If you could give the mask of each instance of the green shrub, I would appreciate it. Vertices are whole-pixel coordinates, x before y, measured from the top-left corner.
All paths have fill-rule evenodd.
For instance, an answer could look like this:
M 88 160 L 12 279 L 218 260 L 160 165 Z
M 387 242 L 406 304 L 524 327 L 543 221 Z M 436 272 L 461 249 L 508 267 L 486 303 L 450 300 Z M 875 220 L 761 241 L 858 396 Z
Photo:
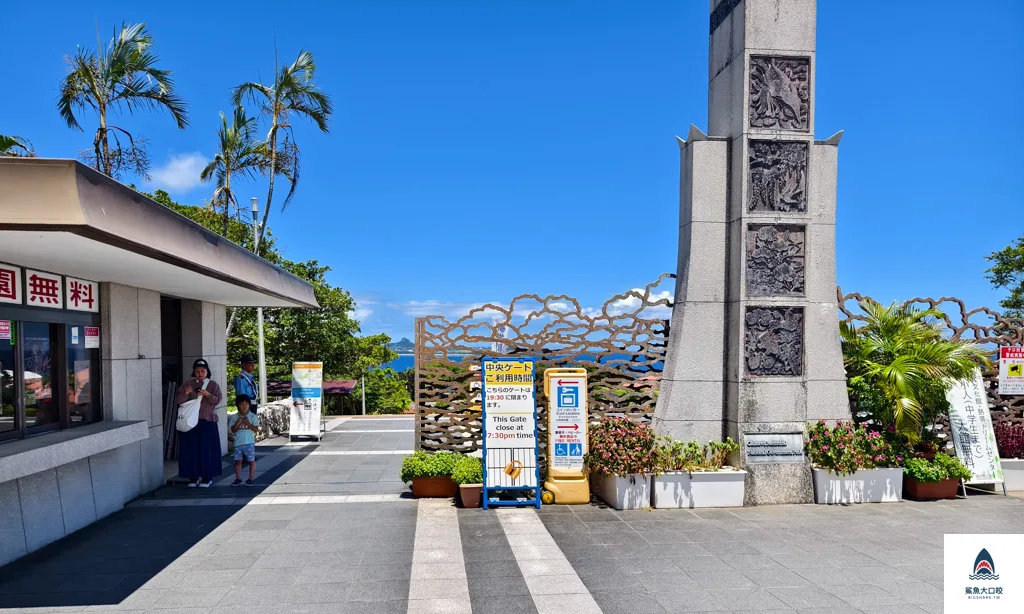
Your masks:
M 905 458 L 905 452 L 901 449 L 893 446 L 887 438 L 877 431 L 870 431 L 863 425 L 857 425 L 849 421 L 837 421 L 834 427 L 829 427 L 823 419 L 808 428 L 807 434 L 806 451 L 812 463 L 817 467 L 825 469 L 837 475 L 851 474 L 860 469 L 868 469 L 884 467 L 899 467 Z
M 483 471 L 481 459 L 468 456 L 462 456 L 457 462 L 452 475 L 453 481 L 457 484 L 481 484 L 483 481 Z
M 908 459 L 904 466 L 905 475 L 921 482 L 938 482 L 950 478 L 958 480 L 971 478 L 972 473 L 959 459 L 939 452 L 932 461 L 922 458 L 914 458 Z
M 426 477 L 447 477 L 451 476 L 461 455 L 451 452 L 444 451 L 431 454 L 420 449 L 412 455 L 403 459 L 399 478 L 404 482 L 410 482 L 413 478 Z
M 588 470 L 598 475 L 616 476 L 623 477 L 632 474 L 650 475 L 656 472 L 656 437 L 652 428 L 646 424 L 635 423 L 625 417 L 607 418 L 590 429 L 589 442 L 589 450 L 583 459 Z
M 657 459 L 657 468 L 659 472 L 672 471 L 719 471 L 724 465 L 729 455 L 737 451 L 739 447 L 731 438 L 727 438 L 725 442 L 712 441 L 703 446 L 697 441 L 676 441 L 663 435 L 659 440 L 656 453 Z

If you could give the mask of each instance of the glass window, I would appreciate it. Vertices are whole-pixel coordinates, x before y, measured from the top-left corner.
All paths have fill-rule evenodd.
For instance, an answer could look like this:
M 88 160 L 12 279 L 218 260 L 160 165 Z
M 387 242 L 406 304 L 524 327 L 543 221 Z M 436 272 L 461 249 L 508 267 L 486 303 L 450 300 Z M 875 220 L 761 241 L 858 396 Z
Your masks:
M 20 428 L 15 420 L 15 402 L 17 391 L 15 384 L 15 322 L 0 319 L 0 436 Z
M 59 398 L 56 389 L 56 359 L 62 325 L 45 323 L 25 322 L 22 325 L 22 346 L 24 370 L 25 400 L 24 418 L 26 428 L 40 427 L 60 424 Z
M 71 427 L 94 422 L 101 419 L 98 389 L 100 385 L 99 368 L 100 358 L 99 349 L 86 349 L 85 327 L 77 325 L 66 325 L 67 363 L 68 385 L 67 383 L 69 423 Z

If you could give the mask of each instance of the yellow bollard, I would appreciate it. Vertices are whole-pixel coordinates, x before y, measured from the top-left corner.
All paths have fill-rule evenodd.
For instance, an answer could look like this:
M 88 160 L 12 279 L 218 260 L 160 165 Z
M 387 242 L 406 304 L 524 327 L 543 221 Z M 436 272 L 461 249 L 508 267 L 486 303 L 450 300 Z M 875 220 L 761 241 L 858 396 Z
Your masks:
M 548 400 L 548 415 L 547 475 L 542 496 L 543 503 L 574 504 L 587 504 L 590 500 L 589 480 L 583 466 L 583 457 L 588 448 L 587 371 L 581 368 L 552 368 L 545 371 L 544 390 Z

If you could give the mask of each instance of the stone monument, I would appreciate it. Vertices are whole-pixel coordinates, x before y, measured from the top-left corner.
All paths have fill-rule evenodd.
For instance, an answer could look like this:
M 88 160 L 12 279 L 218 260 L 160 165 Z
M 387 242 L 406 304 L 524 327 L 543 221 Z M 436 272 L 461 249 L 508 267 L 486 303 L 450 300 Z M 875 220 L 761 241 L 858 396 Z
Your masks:
M 680 228 L 676 294 L 665 367 L 654 418 L 655 429 L 679 439 L 720 440 L 729 435 L 740 444 L 739 462 L 747 472 L 746 505 L 812 502 L 811 472 L 801 448 L 807 422 L 850 418 L 838 328 L 835 270 L 835 212 L 838 144 L 841 132 L 824 141 L 814 141 L 815 0 L 711 0 L 708 134 L 692 126 L 681 146 Z

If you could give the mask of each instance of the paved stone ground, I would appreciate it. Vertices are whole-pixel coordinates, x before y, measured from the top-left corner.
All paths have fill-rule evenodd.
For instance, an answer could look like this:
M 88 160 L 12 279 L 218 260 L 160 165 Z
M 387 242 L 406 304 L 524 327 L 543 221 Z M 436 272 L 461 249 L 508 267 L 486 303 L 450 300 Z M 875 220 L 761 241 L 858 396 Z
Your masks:
M 510 510 L 456 510 L 446 501 L 414 501 L 396 477 L 401 457 L 412 446 L 411 419 L 354 419 L 335 424 L 320 446 L 272 441 L 260 446 L 261 470 L 255 489 L 167 487 L 105 519 L 0 570 L 0 612 L 92 611 L 260 614 L 281 612 L 438 613 L 450 614 L 522 612 L 544 614 L 680 612 L 918 613 L 942 611 L 942 534 L 962 532 L 1017 533 L 1024 524 L 1024 499 L 990 494 L 944 503 L 905 503 L 857 506 L 788 506 L 697 511 L 675 510 L 617 512 L 597 505 Z

